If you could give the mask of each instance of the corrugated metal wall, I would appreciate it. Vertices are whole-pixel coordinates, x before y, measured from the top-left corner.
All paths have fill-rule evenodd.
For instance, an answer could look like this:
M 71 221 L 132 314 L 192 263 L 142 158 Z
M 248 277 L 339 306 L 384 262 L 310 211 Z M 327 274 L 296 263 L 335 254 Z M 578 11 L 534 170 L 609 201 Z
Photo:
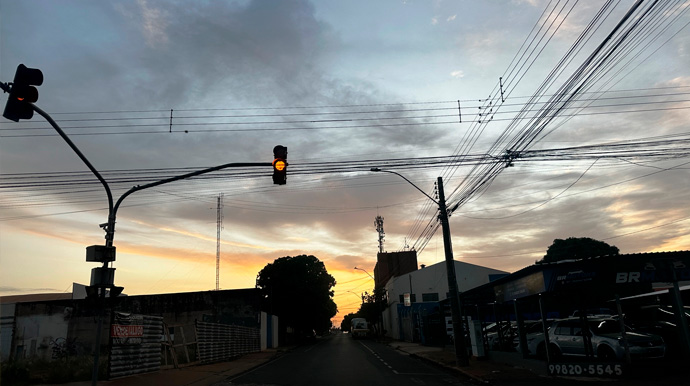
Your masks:
M 136 315 L 142 321 L 134 323 L 142 323 L 143 327 L 143 333 L 141 338 L 111 338 L 111 346 L 109 369 L 109 378 L 116 378 L 136 374 L 156 371 L 160 370 L 161 364 L 161 342 L 163 334 L 163 318 L 159 317 L 142 315 Z M 115 320 L 113 324 L 126 324 L 126 322 Z M 111 337 L 113 328 L 111 326 Z
M 208 363 L 231 359 L 244 354 L 260 351 L 260 330 L 256 328 L 211 323 L 196 321 L 196 330 L 198 353 L 198 357 L 202 363 Z

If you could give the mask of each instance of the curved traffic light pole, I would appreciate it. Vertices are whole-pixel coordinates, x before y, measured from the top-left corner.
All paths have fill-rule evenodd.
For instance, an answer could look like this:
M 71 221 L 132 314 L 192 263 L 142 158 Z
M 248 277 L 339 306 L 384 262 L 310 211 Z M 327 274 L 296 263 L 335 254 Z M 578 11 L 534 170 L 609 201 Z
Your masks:
M 30 103 L 33 110 L 45 118 L 86 165 L 102 184 L 107 194 L 109 211 L 107 223 L 102 225 L 106 233 L 105 240 L 106 247 L 112 247 L 113 244 L 117 211 L 123 200 L 134 192 L 176 181 L 189 178 L 219 170 L 232 167 L 250 167 L 255 166 L 259 167 L 272 166 L 272 162 L 254 163 L 229 163 L 196 171 L 147 184 L 134 186 L 126 192 L 113 205 L 113 198 L 111 190 L 107 182 L 52 118 L 50 115 L 32 103 Z M 103 303 L 106 293 L 106 287 L 99 288 L 98 298 L 99 300 L 99 314 L 94 353 L 94 361 L 92 373 L 92 385 L 97 385 L 98 377 L 100 348 L 100 344 L 103 325 Z M 105 261 L 101 271 L 102 275 L 101 279 L 101 283 L 107 282 L 108 264 L 109 261 Z
M 469 360 L 465 344 L 464 329 L 462 326 L 461 311 L 459 301 L 459 292 L 457 282 L 448 217 L 448 213 L 444 194 L 442 178 L 438 177 L 437 184 L 439 197 L 438 201 L 434 199 L 404 176 L 396 172 L 388 170 L 383 170 L 379 168 L 371 168 L 371 172 L 384 172 L 397 175 L 402 178 L 432 201 L 438 205 L 440 213 L 439 217 L 442 226 L 448 286 L 449 288 L 454 339 L 454 346 L 456 357 L 456 364 L 460 367 L 464 367 L 469 365 Z

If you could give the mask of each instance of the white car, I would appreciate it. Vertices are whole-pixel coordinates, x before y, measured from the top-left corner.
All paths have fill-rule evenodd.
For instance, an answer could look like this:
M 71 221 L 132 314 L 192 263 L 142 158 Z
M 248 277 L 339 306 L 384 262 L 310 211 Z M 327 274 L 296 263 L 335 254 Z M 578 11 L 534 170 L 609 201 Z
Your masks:
M 543 326 L 541 321 L 530 321 L 525 323 L 525 330 L 528 355 L 535 356 L 540 359 L 546 359 L 546 348 L 543 330 Z M 519 336 L 516 336 L 513 341 L 516 351 L 520 352 L 519 341 Z M 547 320 L 547 331 L 553 323 L 553 320 Z
M 594 356 L 602 360 L 609 361 L 623 360 L 625 353 L 619 321 L 611 318 L 588 319 L 588 326 L 592 352 Z M 563 355 L 586 356 L 582 320 L 578 318 L 570 318 L 554 322 L 549 332 L 549 345 L 551 356 L 556 357 Z M 631 358 L 662 358 L 665 353 L 665 344 L 662 338 L 655 335 L 636 332 L 626 327 L 626 335 L 630 352 Z

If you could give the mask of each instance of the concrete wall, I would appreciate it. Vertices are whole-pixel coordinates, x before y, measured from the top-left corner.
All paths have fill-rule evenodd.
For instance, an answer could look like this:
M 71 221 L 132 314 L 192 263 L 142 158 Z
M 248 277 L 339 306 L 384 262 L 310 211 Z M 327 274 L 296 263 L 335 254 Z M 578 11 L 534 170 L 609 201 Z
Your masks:
M 279 347 L 279 319 L 277 316 L 268 314 L 264 312 L 261 312 L 261 349 L 262 351 L 268 348 L 275 348 Z
M 16 307 L 14 335 L 11 346 L 12 357 L 16 359 L 33 358 L 51 360 L 54 352 L 58 356 L 62 349 L 68 349 L 73 342 L 69 335 L 69 326 L 74 308 L 60 304 L 46 304 L 34 303 L 27 307 Z
M 0 361 L 5 361 L 10 357 L 14 325 L 15 303 L 4 304 L 0 304 Z
M 94 305 L 83 299 L 75 300 L 71 299 L 9 303 L 2 303 L 2 361 L 9 359 L 37 358 L 50 360 L 63 349 L 68 349 L 71 355 L 91 355 L 95 342 L 98 317 Z M 115 311 L 163 317 L 165 325 L 174 326 L 177 333 L 174 338 L 176 345 L 184 333 L 187 343 L 196 340 L 194 326 L 196 320 L 213 323 L 228 324 L 256 328 L 261 327 L 260 308 L 260 299 L 256 288 L 242 290 L 210 291 L 170 294 L 131 296 L 108 299 Z M 105 312 L 103 319 L 103 329 L 101 335 L 101 343 L 103 350 L 107 345 L 109 338 L 110 312 Z

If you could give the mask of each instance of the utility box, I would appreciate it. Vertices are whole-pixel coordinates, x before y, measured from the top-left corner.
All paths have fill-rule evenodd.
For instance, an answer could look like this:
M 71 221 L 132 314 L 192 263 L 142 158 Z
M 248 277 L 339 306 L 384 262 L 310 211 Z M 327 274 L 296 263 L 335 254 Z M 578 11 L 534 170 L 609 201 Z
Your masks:
M 116 257 L 116 247 L 113 246 L 109 247 L 101 245 L 94 245 L 86 247 L 86 262 L 100 262 L 102 263 L 115 261 Z
M 469 332 L 472 348 L 472 354 L 477 358 L 482 358 L 486 356 L 486 354 L 483 339 L 482 329 L 482 325 L 481 321 L 477 320 L 472 320 L 468 317 Z
M 115 268 L 107 268 L 99 267 L 97 268 L 93 268 L 91 272 L 91 278 L 90 285 L 97 287 L 104 287 L 109 288 L 113 286 L 114 280 L 114 276 Z

